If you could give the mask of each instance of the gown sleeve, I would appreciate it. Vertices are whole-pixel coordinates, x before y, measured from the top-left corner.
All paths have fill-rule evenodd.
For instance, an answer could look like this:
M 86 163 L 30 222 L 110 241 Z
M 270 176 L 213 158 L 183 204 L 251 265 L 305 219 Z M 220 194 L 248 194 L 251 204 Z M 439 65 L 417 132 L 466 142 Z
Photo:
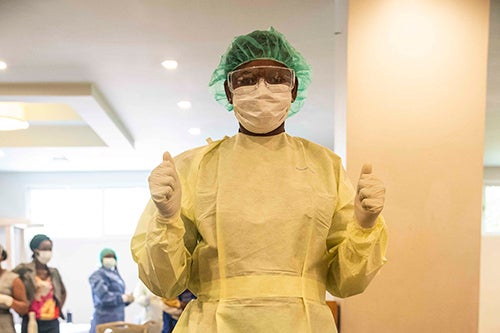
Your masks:
M 150 199 L 140 219 L 134 235 L 131 242 L 131 248 L 133 259 L 138 265 L 139 277 L 149 289 L 155 294 L 161 297 L 170 298 L 175 297 L 184 291 L 187 287 L 189 277 L 191 262 L 191 254 L 186 247 L 184 241 L 186 230 L 180 213 L 167 220 L 159 215 L 153 202 Z
M 329 265 L 326 287 L 331 294 L 341 298 L 362 293 L 386 261 L 385 255 L 387 242 L 387 235 L 385 223 L 383 218 L 380 214 L 373 228 L 362 228 L 355 219 L 353 202 L 355 194 L 354 190 L 340 162 L 336 169 L 337 189 L 337 200 L 332 223 L 327 238 L 327 246 Z
M 139 221 L 131 242 L 131 250 L 133 259 L 138 265 L 139 277 L 150 291 L 161 297 L 168 298 L 175 298 L 187 288 L 190 276 L 191 261 L 191 255 L 197 243 L 198 233 L 192 221 L 192 204 L 193 188 L 196 181 L 196 173 L 191 171 L 195 170 L 196 158 L 196 151 L 188 151 L 175 158 L 176 168 L 181 181 L 182 191 L 182 197 L 181 212 L 168 219 L 159 214 L 153 201 L 149 201 Z

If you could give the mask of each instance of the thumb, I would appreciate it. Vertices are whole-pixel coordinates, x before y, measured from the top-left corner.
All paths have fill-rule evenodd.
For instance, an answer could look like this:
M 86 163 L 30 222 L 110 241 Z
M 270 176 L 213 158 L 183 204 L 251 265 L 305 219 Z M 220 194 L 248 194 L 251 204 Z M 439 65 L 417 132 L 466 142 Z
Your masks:
M 363 164 L 363 165 L 361 169 L 361 177 L 364 174 L 371 174 L 372 172 L 372 165 L 370 163 L 367 163 Z
M 168 151 L 166 151 L 165 153 L 164 151 L 163 157 L 163 161 L 173 161 L 173 159 Z

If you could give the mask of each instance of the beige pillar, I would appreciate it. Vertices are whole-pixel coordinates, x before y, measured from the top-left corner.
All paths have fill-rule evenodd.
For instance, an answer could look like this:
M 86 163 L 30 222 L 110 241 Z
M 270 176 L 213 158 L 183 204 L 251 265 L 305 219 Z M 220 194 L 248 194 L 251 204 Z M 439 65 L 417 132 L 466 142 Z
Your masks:
M 344 300 L 342 306 L 342 331 L 346 333 L 386 332 L 391 333 L 434 332 L 477 332 L 478 320 L 481 199 L 489 4 L 488 0 L 351 0 L 349 6 L 347 76 L 347 165 L 350 178 L 357 181 L 362 162 L 371 162 L 375 173 L 386 182 L 387 192 L 385 215 L 389 229 L 388 262 L 364 294 Z

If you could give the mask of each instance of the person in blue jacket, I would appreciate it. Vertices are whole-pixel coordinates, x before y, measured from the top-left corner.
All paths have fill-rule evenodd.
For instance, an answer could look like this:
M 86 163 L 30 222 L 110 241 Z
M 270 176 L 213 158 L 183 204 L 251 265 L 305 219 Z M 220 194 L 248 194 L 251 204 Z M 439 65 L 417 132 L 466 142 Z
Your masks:
M 125 284 L 117 269 L 117 257 L 115 251 L 106 247 L 100 253 L 100 259 L 102 266 L 89 277 L 89 282 L 91 286 L 92 295 L 94 306 L 94 314 L 91 323 L 90 333 L 95 333 L 97 325 L 105 323 L 120 321 L 124 321 L 124 308 L 134 301 L 132 294 L 125 294 Z

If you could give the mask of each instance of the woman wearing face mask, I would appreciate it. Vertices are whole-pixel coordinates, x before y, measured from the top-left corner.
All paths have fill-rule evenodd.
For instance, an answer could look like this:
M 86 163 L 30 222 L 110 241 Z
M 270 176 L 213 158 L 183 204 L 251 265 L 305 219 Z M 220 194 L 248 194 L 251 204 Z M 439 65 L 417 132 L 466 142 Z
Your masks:
M 115 251 L 106 247 L 100 253 L 100 261 L 102 266 L 89 277 L 89 281 L 91 288 L 94 307 L 94 314 L 91 323 L 90 333 L 96 333 L 96 325 L 118 321 L 124 321 L 124 308 L 134 301 L 132 294 L 125 294 L 125 284 L 117 269 L 117 257 Z
M 0 266 L 0 332 L 5 333 L 15 333 L 13 318 L 11 312 L 8 310 L 12 309 L 22 316 L 28 313 L 29 303 L 26 297 L 26 289 L 16 273 L 7 270 Z M 7 253 L 4 248 L 0 244 L 0 258 L 2 262 L 7 259 Z
M 188 287 L 198 298 L 188 305 L 178 321 L 175 332 L 192 333 L 294 332 L 327 333 L 336 332 L 332 314 L 325 302 L 326 290 L 339 298 L 362 293 L 385 262 L 386 236 L 384 219 L 380 215 L 384 202 L 384 186 L 371 172 L 370 166 L 363 167 L 356 192 L 345 174 L 340 157 L 328 149 L 305 139 L 288 135 L 285 131 L 285 119 L 299 111 L 304 101 L 306 89 L 310 82 L 310 68 L 301 54 L 290 45 L 283 35 L 272 28 L 267 31 L 256 31 L 236 38 L 223 56 L 209 83 L 217 101 L 233 112 L 240 125 L 238 134 L 183 153 L 173 159 L 165 152 L 161 164 L 151 172 L 149 179 L 151 199 L 140 220 L 131 244 L 133 258 L 138 264 L 140 277 L 151 291 L 163 297 L 176 296 Z
M 26 289 L 26 294 L 30 304 L 29 311 L 34 312 L 37 320 L 38 328 L 39 333 L 59 333 L 59 317 L 64 318 L 62 309 L 66 299 L 66 290 L 58 270 L 55 268 L 47 266 L 52 257 L 52 250 L 53 244 L 51 239 L 47 235 L 39 234 L 34 236 L 30 243 L 30 247 L 33 252 L 33 261 L 29 263 L 24 263 L 17 266 L 13 271 L 18 273 Z M 22 319 L 22 333 L 27 333 L 28 316 L 24 315 Z

